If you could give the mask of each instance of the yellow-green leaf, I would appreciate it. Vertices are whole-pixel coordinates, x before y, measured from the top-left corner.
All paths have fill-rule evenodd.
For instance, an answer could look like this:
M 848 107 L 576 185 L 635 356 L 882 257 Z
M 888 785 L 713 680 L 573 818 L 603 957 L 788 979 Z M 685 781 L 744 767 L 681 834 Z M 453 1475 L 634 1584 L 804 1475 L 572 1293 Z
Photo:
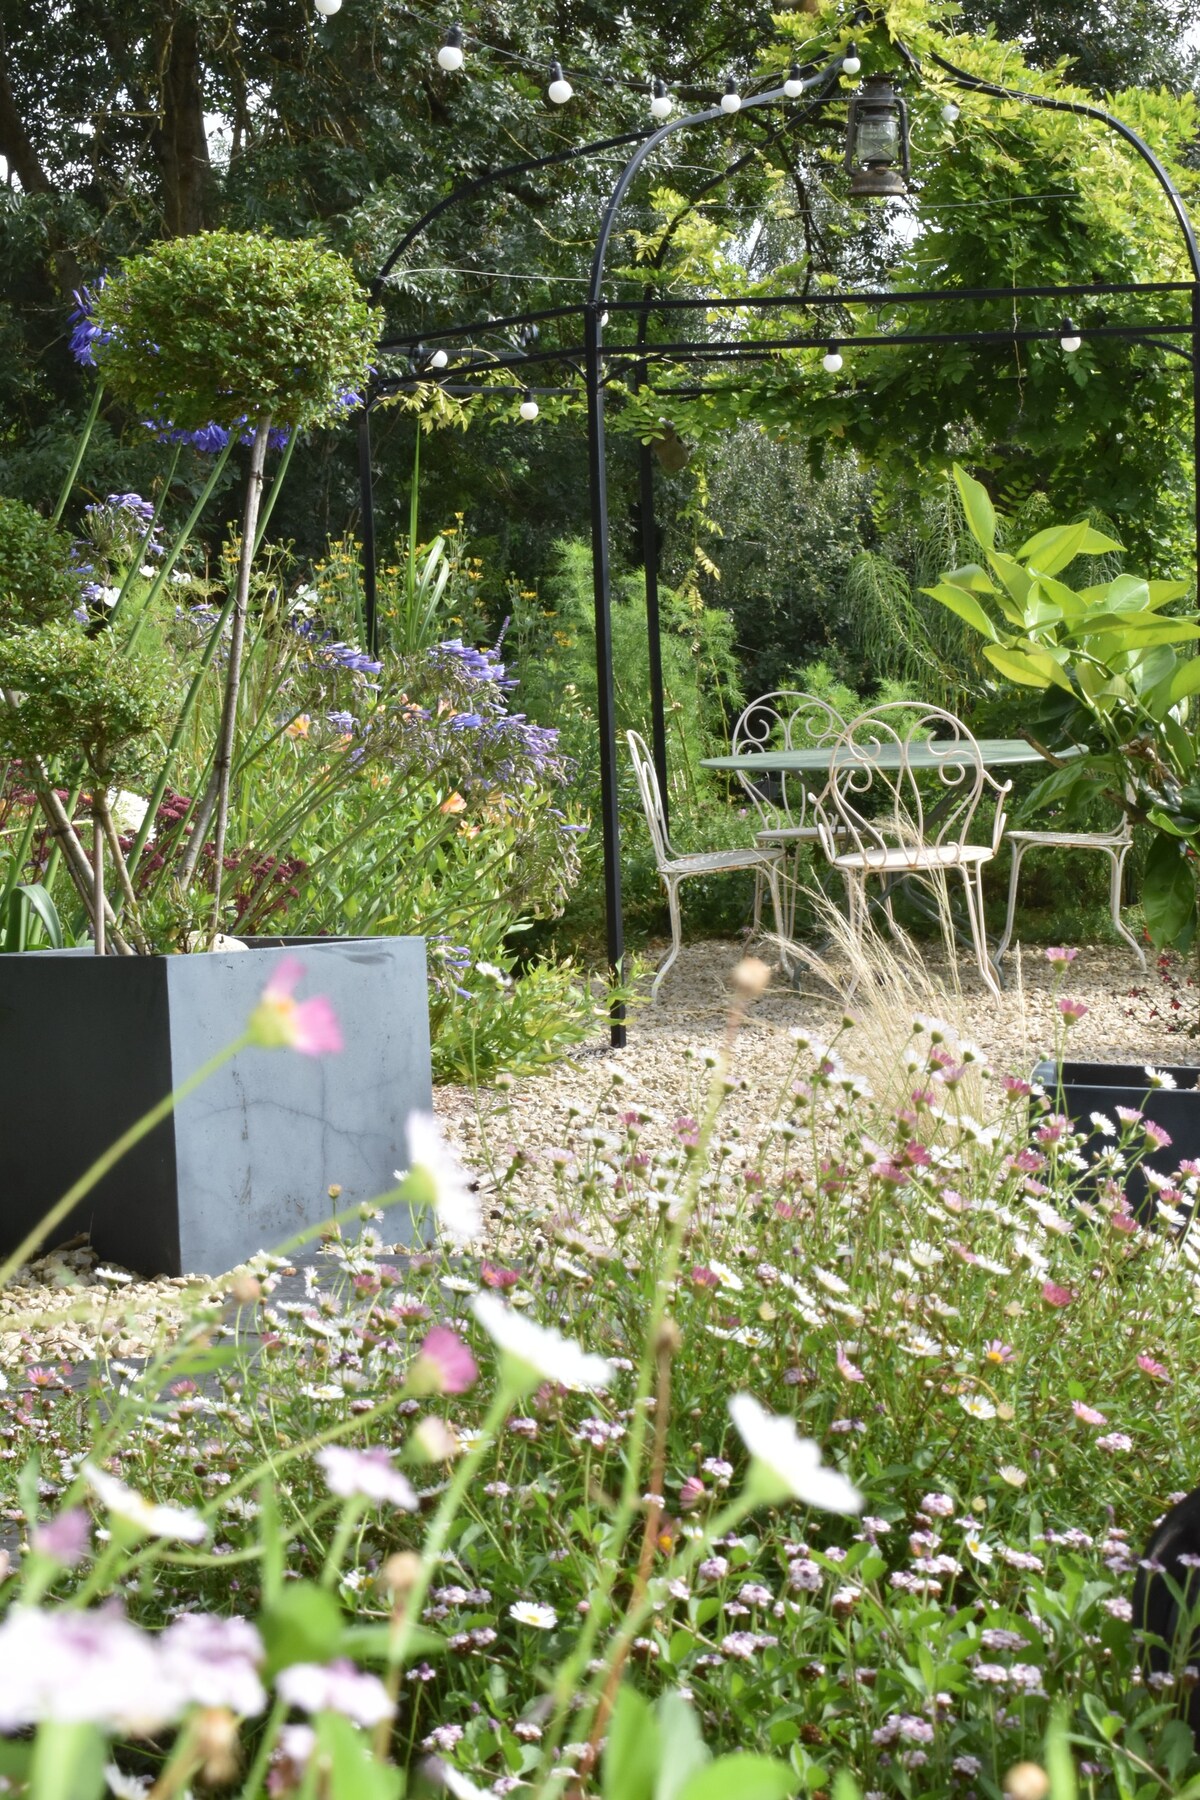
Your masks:
M 996 533 L 996 515 L 987 490 L 956 463 L 953 468 L 953 475 L 970 528 L 977 541 L 989 552 L 994 548 Z
M 921 591 L 934 598 L 992 642 L 998 641 L 998 635 L 986 612 L 971 593 L 947 581 Z

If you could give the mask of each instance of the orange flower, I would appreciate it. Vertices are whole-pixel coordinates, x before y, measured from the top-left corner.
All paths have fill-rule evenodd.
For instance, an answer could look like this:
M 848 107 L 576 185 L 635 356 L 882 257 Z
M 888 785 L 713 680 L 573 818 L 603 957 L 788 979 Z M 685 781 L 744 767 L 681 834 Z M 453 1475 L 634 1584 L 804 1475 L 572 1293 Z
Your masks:
M 439 811 L 444 814 L 456 814 L 466 810 L 467 801 L 455 790 L 440 804 Z
M 301 714 L 291 721 L 285 729 L 286 735 L 293 739 L 307 738 L 309 734 L 311 721 L 309 715 Z

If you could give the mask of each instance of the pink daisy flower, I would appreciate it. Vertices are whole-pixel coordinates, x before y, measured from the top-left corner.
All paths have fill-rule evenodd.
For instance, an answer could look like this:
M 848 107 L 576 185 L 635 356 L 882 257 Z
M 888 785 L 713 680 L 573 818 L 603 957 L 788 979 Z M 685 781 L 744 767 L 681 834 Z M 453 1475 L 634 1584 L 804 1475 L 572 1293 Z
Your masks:
M 1170 1147 L 1173 1141 L 1171 1135 L 1161 1126 L 1151 1119 L 1143 1119 L 1142 1124 L 1143 1131 L 1149 1145 L 1154 1148 L 1161 1149 Z
M 1051 1281 L 1046 1281 L 1042 1288 L 1042 1298 L 1051 1306 L 1058 1308 L 1063 1308 L 1071 1304 L 1074 1298 L 1073 1293 L 1067 1288 Z
M 851 1383 L 863 1382 L 865 1378 L 862 1371 L 850 1360 L 845 1351 L 843 1345 L 838 1343 L 836 1356 L 838 1371 L 844 1380 Z
M 1136 1358 L 1138 1368 L 1150 1378 L 1170 1383 L 1171 1378 L 1168 1370 L 1164 1364 L 1143 1353 L 1139 1353 Z
M 1061 997 L 1057 1003 L 1060 1014 L 1068 1024 L 1076 1022 L 1086 1015 L 1090 1009 L 1085 1002 L 1077 998 Z
M 1072 1409 L 1076 1419 L 1083 1423 L 1094 1426 L 1102 1426 L 1107 1424 L 1107 1419 L 1105 1415 L 1096 1409 L 1080 1401 L 1072 1401 Z
M 1045 950 L 1044 954 L 1046 959 L 1052 966 L 1065 967 L 1074 961 L 1080 952 L 1074 947 L 1050 947 Z
M 276 966 L 250 1018 L 247 1029 L 250 1040 L 261 1047 L 290 1047 L 305 1055 L 317 1055 L 341 1051 L 343 1040 L 336 1016 L 329 1001 L 321 995 L 299 1003 L 293 997 L 295 988 L 306 973 L 304 965 L 298 958 L 284 956 Z
M 423 1394 L 460 1394 L 468 1390 L 476 1380 L 478 1371 L 474 1357 L 465 1343 L 454 1331 L 445 1326 L 437 1325 L 430 1330 L 421 1345 L 415 1362 L 406 1382 L 411 1391 Z

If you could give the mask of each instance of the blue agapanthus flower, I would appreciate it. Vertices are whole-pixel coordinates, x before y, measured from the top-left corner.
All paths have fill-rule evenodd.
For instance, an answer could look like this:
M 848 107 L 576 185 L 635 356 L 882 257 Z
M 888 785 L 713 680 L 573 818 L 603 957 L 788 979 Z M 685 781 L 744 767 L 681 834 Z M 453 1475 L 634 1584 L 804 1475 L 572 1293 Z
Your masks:
M 95 367 L 94 344 L 110 341 L 112 334 L 97 325 L 93 317 L 95 298 L 105 281 L 103 274 L 92 289 L 86 286 L 72 293 L 76 304 L 69 316 L 70 331 L 69 346 L 72 356 L 82 366 Z

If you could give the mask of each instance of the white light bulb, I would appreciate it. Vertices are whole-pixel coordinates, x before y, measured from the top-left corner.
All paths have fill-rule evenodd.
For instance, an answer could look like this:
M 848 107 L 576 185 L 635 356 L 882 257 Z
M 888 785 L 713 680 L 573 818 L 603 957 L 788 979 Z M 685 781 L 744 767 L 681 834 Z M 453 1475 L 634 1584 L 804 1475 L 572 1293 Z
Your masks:
M 1069 321 L 1064 324 L 1063 334 L 1060 340 L 1062 350 L 1070 355 L 1081 348 L 1082 339 Z
M 448 365 L 449 359 L 447 351 L 443 349 L 436 349 L 429 358 L 429 368 L 435 370 L 443 369 Z
M 664 84 L 660 79 L 656 79 L 653 84 L 650 111 L 652 118 L 658 121 L 664 121 L 670 116 L 673 109 L 673 101 L 667 92 Z
M 556 61 L 550 64 L 550 79 L 547 91 L 549 100 L 556 105 L 564 105 L 572 99 L 574 90 L 564 75 L 561 65 Z
M 794 64 L 790 68 L 788 76 L 783 83 L 783 90 L 786 97 L 794 99 L 802 94 L 804 85 L 799 67 Z
M 527 422 L 531 422 L 539 416 L 539 407 L 537 401 L 531 396 L 527 395 L 520 404 L 519 411 L 521 419 Z
M 314 0 L 315 10 L 323 17 L 329 17 L 337 13 L 340 9 L 343 0 Z
M 961 109 L 955 102 L 948 102 L 941 108 L 941 117 L 948 126 L 956 122 L 960 115 Z
M 824 357 L 822 366 L 827 373 L 834 374 L 842 370 L 844 359 L 835 345 L 831 343 Z
M 856 45 L 852 40 L 847 46 L 842 63 L 842 71 L 849 76 L 855 76 L 861 71 L 862 63 Z
M 601 311 L 599 322 L 602 329 L 608 325 L 610 316 L 608 310 Z
M 722 96 L 720 103 L 721 110 L 728 114 L 733 114 L 740 110 L 742 103 L 741 97 L 737 90 L 735 82 L 732 77 L 727 80 L 725 92 Z
M 449 29 L 444 42 L 438 50 L 436 59 L 440 67 L 447 72 L 460 72 L 464 65 L 463 37 L 462 28 L 456 25 Z

